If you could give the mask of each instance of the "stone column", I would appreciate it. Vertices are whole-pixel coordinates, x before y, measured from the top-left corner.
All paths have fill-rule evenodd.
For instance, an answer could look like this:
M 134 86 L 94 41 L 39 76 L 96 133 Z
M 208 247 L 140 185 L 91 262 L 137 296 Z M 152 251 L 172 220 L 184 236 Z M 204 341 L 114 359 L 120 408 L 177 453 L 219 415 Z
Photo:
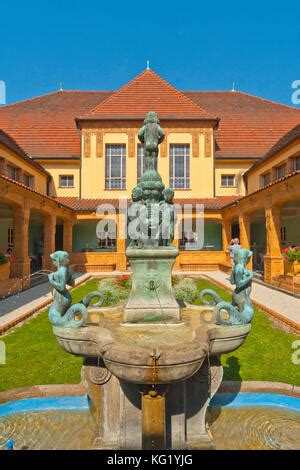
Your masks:
M 266 254 L 264 260 L 264 280 L 269 283 L 271 283 L 273 278 L 282 275 L 284 272 L 284 265 L 283 258 L 281 252 L 280 230 L 281 226 L 281 218 L 280 209 L 274 206 L 272 207 L 270 206 L 265 209 L 266 227 L 266 239 L 267 245 Z
M 232 237 L 231 236 L 231 220 L 227 219 L 223 219 L 222 222 L 222 248 L 224 252 L 228 251 L 228 247 Z
M 249 215 L 244 214 L 240 214 L 238 219 L 239 221 L 240 237 L 240 245 L 245 249 L 250 249 L 250 242 L 251 238 L 250 233 L 251 220 Z M 253 262 L 251 257 L 250 263 L 249 261 L 248 265 L 248 269 L 252 269 Z
M 11 265 L 11 276 L 14 277 L 24 278 L 25 283 L 29 283 L 30 265 L 30 259 L 28 256 L 28 236 L 30 213 L 30 208 L 13 208 L 14 234 L 14 251 L 15 259 Z
M 48 214 L 44 216 L 44 253 L 42 259 L 42 265 L 43 269 L 52 269 L 52 263 L 49 255 L 55 251 L 55 244 L 56 222 L 56 214 Z
M 225 262 L 231 267 L 228 247 L 232 237 L 231 228 L 231 220 L 227 219 L 223 219 L 222 222 L 222 249 L 225 253 Z
M 63 224 L 63 250 L 68 252 L 70 255 L 72 252 L 73 232 L 73 222 L 70 220 L 65 220 Z

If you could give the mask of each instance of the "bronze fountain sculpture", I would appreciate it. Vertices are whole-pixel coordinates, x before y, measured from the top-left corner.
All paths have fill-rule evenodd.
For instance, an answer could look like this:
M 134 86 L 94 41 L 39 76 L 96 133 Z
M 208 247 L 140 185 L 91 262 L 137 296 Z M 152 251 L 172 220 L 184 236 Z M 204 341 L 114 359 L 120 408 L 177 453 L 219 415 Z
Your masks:
M 53 323 L 53 331 L 61 347 L 71 354 L 83 357 L 82 380 L 92 404 L 92 410 L 98 423 L 92 447 L 100 449 L 106 448 L 115 449 L 181 449 L 190 448 L 207 449 L 215 447 L 206 420 L 206 412 L 211 398 L 217 391 L 222 379 L 223 370 L 220 360 L 221 354 L 230 352 L 241 346 L 250 331 L 251 311 L 249 292 L 252 278 L 242 261 L 238 263 L 233 275 L 238 288 L 234 295 L 235 313 L 231 314 L 231 307 L 223 303 L 223 308 L 235 319 L 240 312 L 244 320 L 238 323 L 222 321 L 220 300 L 212 291 L 202 293 L 203 298 L 211 294 L 218 306 L 206 306 L 187 305 L 181 309 L 175 298 L 172 287 L 172 268 L 179 251 L 173 244 L 176 215 L 173 202 L 174 190 L 165 187 L 157 170 L 159 146 L 165 136 L 155 112 L 148 112 L 138 136 L 144 146 L 145 166 L 139 185 L 132 190 L 132 203 L 128 210 L 128 226 L 129 242 L 126 253 L 132 268 L 132 289 L 126 305 L 112 307 L 101 307 L 101 292 L 94 292 L 90 295 L 99 298 L 98 304 L 88 306 L 87 298 L 79 307 L 74 306 L 73 311 L 87 307 L 87 314 L 81 324 L 64 324 L 56 319 L 64 312 L 57 312 L 57 297 L 52 307 L 50 318 Z M 60 285 L 56 284 L 59 271 L 64 272 L 66 277 L 73 277 L 68 268 L 69 258 L 55 254 L 51 256 L 59 270 L 49 277 L 51 284 L 59 291 Z

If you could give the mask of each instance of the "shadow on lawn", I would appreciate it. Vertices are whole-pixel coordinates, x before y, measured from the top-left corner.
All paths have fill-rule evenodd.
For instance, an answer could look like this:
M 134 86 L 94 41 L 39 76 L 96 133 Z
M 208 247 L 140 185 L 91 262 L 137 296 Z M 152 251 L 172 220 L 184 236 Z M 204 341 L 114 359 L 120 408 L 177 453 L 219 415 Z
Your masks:
M 223 381 L 224 380 L 228 380 L 240 382 L 242 381 L 242 378 L 240 374 L 240 369 L 241 367 L 239 362 L 239 358 L 232 356 L 226 359 L 226 365 L 223 365 L 224 377 Z
M 233 401 L 240 391 L 241 387 L 242 378 L 240 374 L 240 365 L 238 357 L 232 357 L 227 358 L 226 363 L 223 367 L 224 374 L 223 377 L 223 381 L 230 381 L 230 393 L 225 384 L 222 384 L 219 390 L 222 394 L 222 405 L 223 406 Z M 220 415 L 222 411 L 222 407 L 220 406 L 211 406 L 210 404 L 208 412 L 208 422 L 210 426 L 214 421 L 216 421 Z

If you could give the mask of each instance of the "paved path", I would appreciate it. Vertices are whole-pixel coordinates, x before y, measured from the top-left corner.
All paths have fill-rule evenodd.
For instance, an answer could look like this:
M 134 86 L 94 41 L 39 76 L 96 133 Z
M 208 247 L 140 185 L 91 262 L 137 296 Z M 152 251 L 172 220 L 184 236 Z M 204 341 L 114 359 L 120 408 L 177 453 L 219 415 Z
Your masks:
M 49 282 L 40 284 L 23 291 L 19 294 L 13 295 L 0 301 L 0 328 L 25 314 L 27 312 L 39 308 L 40 305 L 41 309 L 45 303 L 51 301 L 52 295 L 49 291 Z M 90 277 L 90 274 L 75 273 L 75 286 L 81 283 Z
M 300 299 L 294 297 L 261 284 L 253 282 L 251 296 L 252 300 L 257 302 L 265 306 L 269 309 L 300 325 Z M 232 289 L 232 286 L 229 281 L 229 275 L 221 271 L 206 272 L 208 271 L 200 273 L 223 284 Z

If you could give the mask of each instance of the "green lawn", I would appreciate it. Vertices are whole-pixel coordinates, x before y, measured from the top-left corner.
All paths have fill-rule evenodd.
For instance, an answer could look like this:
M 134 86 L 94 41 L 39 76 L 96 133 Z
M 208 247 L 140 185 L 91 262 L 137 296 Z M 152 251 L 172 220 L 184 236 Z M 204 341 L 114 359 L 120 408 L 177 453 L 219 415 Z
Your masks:
M 1 338 L 6 343 L 7 357 L 7 363 L 0 366 L 0 390 L 39 384 L 78 383 L 80 379 L 81 358 L 77 358 L 63 351 L 59 346 L 53 334 L 52 329 L 47 316 L 49 311 L 44 311 L 36 317 L 29 320 L 22 326 L 13 330 L 6 336 Z M 265 380 L 285 382 L 300 385 L 300 365 L 293 365 L 291 361 L 292 349 L 292 342 L 300 338 L 295 335 L 285 333 L 283 330 L 273 327 L 267 315 L 256 309 L 251 331 L 243 346 L 235 352 L 223 356 L 224 374 L 226 380 Z M 73 298 L 75 302 L 82 298 L 86 293 L 97 288 L 98 280 L 90 280 L 85 284 L 73 290 Z M 199 289 L 213 288 L 226 300 L 230 300 L 230 294 L 205 280 L 197 280 Z

